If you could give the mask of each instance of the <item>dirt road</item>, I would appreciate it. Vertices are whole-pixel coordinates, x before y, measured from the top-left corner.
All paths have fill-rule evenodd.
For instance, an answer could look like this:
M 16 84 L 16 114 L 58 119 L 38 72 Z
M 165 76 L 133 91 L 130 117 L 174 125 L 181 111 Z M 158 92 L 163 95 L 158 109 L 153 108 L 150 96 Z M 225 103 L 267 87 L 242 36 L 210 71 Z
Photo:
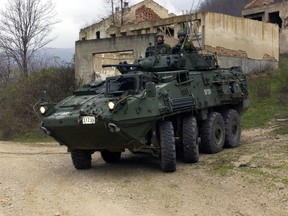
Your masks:
M 42 144 L 44 143 L 27 144 L 4 142 L 0 142 L 0 215 L 7 216 L 29 215 L 62 216 L 90 215 L 105 216 L 117 215 L 122 216 L 166 216 L 170 215 L 181 216 L 233 215 L 244 216 L 274 216 L 288 215 L 288 136 L 270 136 L 267 130 L 243 131 L 241 146 L 235 149 L 226 149 L 220 153 L 213 155 L 201 155 L 200 162 L 196 164 L 185 164 L 178 160 L 176 173 L 164 173 L 160 171 L 158 161 L 148 155 L 136 155 L 125 153 L 122 160 L 117 164 L 105 164 L 98 153 L 93 154 L 92 169 L 83 171 L 75 170 L 71 162 L 70 155 L 66 152 L 66 148 L 54 143 Z

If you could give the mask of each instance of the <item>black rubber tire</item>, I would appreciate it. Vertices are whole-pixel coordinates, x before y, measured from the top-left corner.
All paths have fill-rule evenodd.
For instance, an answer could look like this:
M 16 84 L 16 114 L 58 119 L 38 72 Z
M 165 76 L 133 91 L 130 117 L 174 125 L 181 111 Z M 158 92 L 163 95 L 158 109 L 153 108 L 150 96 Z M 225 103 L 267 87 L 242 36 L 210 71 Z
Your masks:
M 176 169 L 176 150 L 174 132 L 173 126 L 172 122 L 166 121 L 159 123 L 159 134 L 161 150 L 161 168 L 163 172 L 174 172 Z
M 225 124 L 225 138 L 224 147 L 229 148 L 233 148 L 239 146 L 240 142 L 241 133 L 240 118 L 240 117 L 237 111 L 233 109 L 230 109 L 224 112 L 223 116 Z
M 91 162 L 92 158 L 91 156 L 91 152 L 87 150 L 72 150 L 71 152 L 71 156 L 73 164 L 75 168 L 80 170 L 83 169 L 87 169 L 91 168 Z
M 183 158 L 184 162 L 189 163 L 195 163 L 199 161 L 199 146 L 197 140 L 198 142 L 198 131 L 197 122 L 196 118 L 192 116 L 188 116 L 183 118 L 182 131 L 183 135 L 182 133 L 183 153 Z
M 225 124 L 223 118 L 221 114 L 217 112 L 211 112 L 208 116 L 208 118 L 202 123 L 201 128 L 200 134 L 201 140 L 200 150 L 205 153 L 209 153 L 212 154 L 220 152 L 223 148 L 225 139 Z
M 107 150 L 103 150 L 105 151 L 101 151 L 101 155 L 103 159 L 106 163 L 115 163 L 119 161 L 121 157 L 121 152 L 111 152 Z

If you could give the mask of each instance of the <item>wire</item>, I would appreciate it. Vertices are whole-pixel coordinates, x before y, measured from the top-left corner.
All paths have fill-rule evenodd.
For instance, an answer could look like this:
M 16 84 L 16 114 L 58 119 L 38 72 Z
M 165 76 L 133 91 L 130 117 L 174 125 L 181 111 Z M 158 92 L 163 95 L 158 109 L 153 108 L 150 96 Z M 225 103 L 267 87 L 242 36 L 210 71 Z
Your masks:
M 193 0 L 191 5 L 190 12 L 188 13 L 192 14 L 193 11 L 196 12 L 199 10 L 199 7 L 201 3 L 201 0 Z
M 192 12 L 193 7 L 194 9 L 195 0 L 193 0 L 192 3 L 189 13 L 191 14 Z

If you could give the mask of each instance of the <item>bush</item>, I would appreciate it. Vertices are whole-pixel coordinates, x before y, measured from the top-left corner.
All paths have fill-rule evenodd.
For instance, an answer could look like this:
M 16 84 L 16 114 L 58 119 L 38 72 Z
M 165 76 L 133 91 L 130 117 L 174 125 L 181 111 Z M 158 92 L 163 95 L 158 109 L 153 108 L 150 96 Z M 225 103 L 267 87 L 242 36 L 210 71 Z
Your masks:
M 40 120 L 34 112 L 33 109 L 34 104 L 40 99 L 43 91 L 47 91 L 47 100 L 57 102 L 71 94 L 76 87 L 74 68 L 49 68 L 34 74 L 30 77 L 22 80 L 16 83 L 11 84 L 4 88 L 0 89 L 0 101 L 1 105 L 0 116 L 1 139 L 12 139 L 15 135 L 40 132 L 39 127 Z
M 280 123 L 274 120 L 277 119 L 284 119 L 288 118 L 287 114 L 288 94 L 288 65 L 284 62 L 287 62 L 287 57 L 281 55 L 280 60 L 279 69 L 274 70 L 270 71 L 266 71 L 256 74 L 249 75 L 248 78 L 249 93 L 251 101 L 251 105 L 247 112 L 242 116 L 241 121 L 242 128 L 265 127 L 271 127 L 271 125 L 281 128 L 281 133 L 288 132 L 287 124 Z
M 283 56 L 279 64 L 280 67 L 278 71 L 278 74 L 280 82 L 278 90 L 279 100 L 283 105 L 287 105 L 288 103 L 288 94 L 287 96 L 288 88 L 288 56 Z
M 269 77 L 267 78 L 268 74 L 263 72 L 260 74 L 255 74 L 249 77 L 250 83 L 253 83 L 253 85 L 251 85 L 250 84 L 249 89 L 255 94 L 253 95 L 256 100 L 262 100 L 270 97 L 271 95 L 271 87 Z

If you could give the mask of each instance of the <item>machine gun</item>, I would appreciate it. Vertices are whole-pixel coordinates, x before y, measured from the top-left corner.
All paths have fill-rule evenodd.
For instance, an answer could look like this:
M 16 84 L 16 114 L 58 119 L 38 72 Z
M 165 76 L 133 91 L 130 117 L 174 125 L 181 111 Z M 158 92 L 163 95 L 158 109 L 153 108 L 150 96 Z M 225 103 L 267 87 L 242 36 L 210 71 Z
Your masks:
M 122 61 L 124 62 L 120 62 L 119 64 L 102 64 L 102 68 L 111 67 L 116 67 L 121 73 L 122 74 L 128 73 L 130 71 L 135 70 L 135 69 L 140 67 L 140 64 L 136 63 L 137 64 L 129 64 L 125 61 Z

